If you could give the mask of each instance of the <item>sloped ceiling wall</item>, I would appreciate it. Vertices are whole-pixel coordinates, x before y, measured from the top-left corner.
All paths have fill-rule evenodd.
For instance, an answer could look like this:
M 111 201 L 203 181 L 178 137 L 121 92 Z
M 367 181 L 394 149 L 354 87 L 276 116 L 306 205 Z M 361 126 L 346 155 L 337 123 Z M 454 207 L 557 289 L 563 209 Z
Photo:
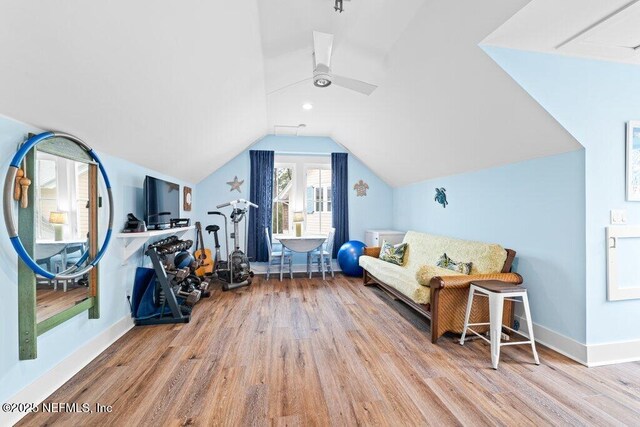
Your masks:
M 307 123 L 305 134 L 330 136 L 354 153 L 385 181 L 396 186 L 434 177 L 453 174 L 573 150 L 580 146 L 536 103 L 517 86 L 477 45 L 481 40 L 526 4 L 528 0 L 458 0 L 454 2 L 437 0 L 354 0 L 345 4 L 345 14 L 334 13 L 331 0 L 216 1 L 92 2 L 69 0 L 1 2 L 0 50 L 6 59 L 0 69 L 0 113 L 44 128 L 64 130 L 79 135 L 97 149 L 189 181 L 199 182 L 278 124 Z M 334 72 L 380 85 L 370 98 L 335 86 L 322 90 L 308 82 L 267 94 L 298 78 L 312 77 L 311 33 L 314 29 L 336 33 Z M 314 108 L 310 113 L 300 108 L 303 102 L 313 102 Z M 186 163 L 179 160 L 181 155 L 189 156 Z
M 378 88 L 369 98 L 332 85 L 325 90 L 316 90 L 308 84 L 297 85 L 268 97 L 269 125 L 286 122 L 307 124 L 306 133 L 332 136 L 348 148 L 390 184 L 397 186 L 430 178 L 496 166 L 522 160 L 570 151 L 581 147 L 570 135 L 483 52 L 478 43 L 524 5 L 527 1 L 491 1 L 458 0 L 454 2 L 444 1 L 425 1 L 385 59 L 385 77 Z M 300 105 L 306 101 L 314 102 L 314 109 L 309 113 L 301 110 Z
M 33 0 L 3 1 L 0 8 L 0 113 L 46 129 L 62 130 L 77 135 L 97 149 L 192 182 L 197 182 L 225 163 L 266 132 L 266 104 L 257 5 L 255 1 L 134 1 L 118 0 L 103 2 L 72 0 L 37 1 Z M 189 162 L 180 162 L 181 156 L 188 156 Z
M 637 48 L 640 43 L 640 2 L 636 0 L 533 0 L 485 39 L 483 44 L 514 49 L 597 59 L 623 63 L 640 64 Z

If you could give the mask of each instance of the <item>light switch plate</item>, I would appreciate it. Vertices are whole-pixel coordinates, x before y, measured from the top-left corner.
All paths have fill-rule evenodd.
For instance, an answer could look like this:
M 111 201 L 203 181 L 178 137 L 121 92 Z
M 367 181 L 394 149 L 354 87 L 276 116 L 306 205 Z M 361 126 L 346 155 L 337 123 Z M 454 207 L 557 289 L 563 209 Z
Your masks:
M 611 225 L 622 225 L 627 224 L 627 211 L 625 210 L 611 210 L 610 219 Z

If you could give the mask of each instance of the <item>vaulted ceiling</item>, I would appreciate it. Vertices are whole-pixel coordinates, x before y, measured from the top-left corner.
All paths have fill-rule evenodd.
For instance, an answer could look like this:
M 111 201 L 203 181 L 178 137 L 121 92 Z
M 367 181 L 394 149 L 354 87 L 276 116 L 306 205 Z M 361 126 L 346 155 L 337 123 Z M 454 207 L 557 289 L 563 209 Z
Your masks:
M 24 0 L 16 1 L 0 0 L 0 113 L 46 129 L 62 130 L 76 135 L 97 149 L 192 182 L 198 182 L 267 132 L 266 100 L 257 1 L 165 0 L 143 1 Z
M 533 0 L 485 39 L 484 43 L 496 46 L 564 55 L 635 64 L 640 64 L 640 0 Z
M 402 0 L 345 0 L 345 13 L 334 13 L 332 0 L 247 0 L 231 2 L 222 0 L 85 2 L 80 0 L 18 1 L 0 0 L 0 50 L 3 60 L 0 69 L 0 113 L 48 129 L 58 129 L 74 133 L 98 149 L 192 182 L 201 180 L 277 125 L 307 124 L 303 134 L 331 136 L 350 150 L 387 182 L 396 185 L 573 150 L 580 146 L 533 100 L 478 47 L 481 41 L 526 5 L 528 0 Z M 294 84 L 312 76 L 312 30 L 335 34 L 332 71 L 380 86 L 368 97 L 333 85 L 325 89 L 314 88 L 310 81 Z M 313 110 L 301 108 L 303 102 L 313 103 Z

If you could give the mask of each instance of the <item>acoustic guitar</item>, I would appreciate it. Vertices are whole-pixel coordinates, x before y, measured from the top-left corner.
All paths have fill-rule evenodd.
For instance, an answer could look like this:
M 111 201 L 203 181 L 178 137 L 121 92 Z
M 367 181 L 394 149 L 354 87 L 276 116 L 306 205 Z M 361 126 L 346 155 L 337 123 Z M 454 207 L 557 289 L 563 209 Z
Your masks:
M 213 272 L 214 268 L 214 262 L 211 250 L 204 247 L 204 241 L 202 233 L 201 223 L 196 221 L 195 227 L 196 225 L 197 235 L 196 250 L 194 253 L 194 257 L 198 260 L 200 265 L 195 272 L 197 276 L 202 277 Z M 198 250 L 198 245 L 200 247 Z

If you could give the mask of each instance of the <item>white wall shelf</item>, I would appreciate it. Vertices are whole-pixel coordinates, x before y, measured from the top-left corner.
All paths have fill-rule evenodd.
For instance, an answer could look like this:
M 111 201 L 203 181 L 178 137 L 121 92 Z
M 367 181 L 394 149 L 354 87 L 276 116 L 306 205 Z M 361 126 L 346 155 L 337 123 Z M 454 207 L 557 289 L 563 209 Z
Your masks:
M 127 262 L 129 258 L 145 245 L 148 241 L 154 238 L 159 238 L 165 236 L 176 235 L 181 238 L 186 232 L 195 229 L 195 226 L 187 226 L 189 227 L 172 228 L 160 230 L 153 230 L 145 232 L 133 233 L 117 233 L 114 237 L 124 240 L 123 255 L 123 263 Z

